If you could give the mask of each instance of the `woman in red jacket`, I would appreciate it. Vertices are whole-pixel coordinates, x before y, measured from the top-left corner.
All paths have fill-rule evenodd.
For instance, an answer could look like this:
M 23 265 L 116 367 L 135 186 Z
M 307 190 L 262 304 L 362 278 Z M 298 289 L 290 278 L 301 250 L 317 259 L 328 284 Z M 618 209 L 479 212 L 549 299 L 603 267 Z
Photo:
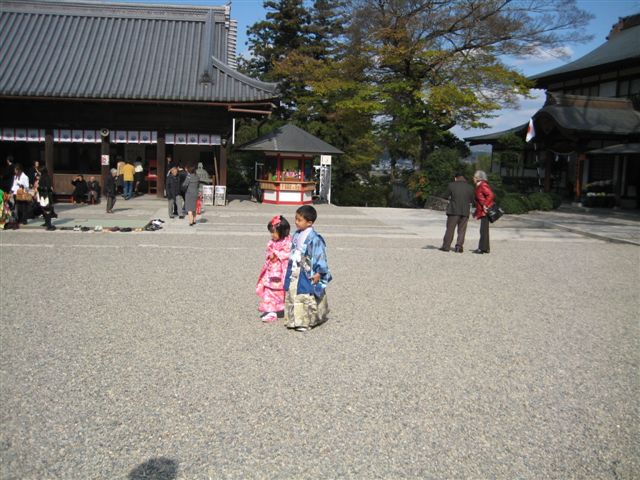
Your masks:
M 486 214 L 487 209 L 493 205 L 495 196 L 488 183 L 486 173 L 481 170 L 477 170 L 474 175 L 473 180 L 476 186 L 475 191 L 475 196 L 476 206 L 475 217 L 481 221 L 480 230 L 480 237 L 478 249 L 474 250 L 473 253 L 480 254 L 490 253 L 489 230 L 489 220 Z

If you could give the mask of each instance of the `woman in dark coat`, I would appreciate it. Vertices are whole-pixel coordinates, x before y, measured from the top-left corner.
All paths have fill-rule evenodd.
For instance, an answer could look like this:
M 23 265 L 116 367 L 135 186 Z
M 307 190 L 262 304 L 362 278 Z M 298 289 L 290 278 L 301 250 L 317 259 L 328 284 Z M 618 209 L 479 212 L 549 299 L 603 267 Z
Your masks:
M 105 190 L 104 192 L 107 199 L 106 208 L 106 213 L 113 213 L 113 208 L 115 204 L 117 191 L 116 181 L 118 174 L 116 168 L 112 168 L 109 175 L 107 176 L 105 184 Z
M 51 178 L 46 167 L 42 167 L 37 182 L 37 188 L 39 200 L 45 222 L 44 227 L 45 225 L 46 230 L 54 230 L 57 228 L 51 224 L 51 217 L 56 218 L 59 216 L 54 212 L 53 195 L 53 191 Z
M 191 165 L 186 167 L 187 172 L 187 176 L 184 181 L 183 185 L 187 187 L 182 189 L 185 191 L 185 209 L 188 213 L 189 225 L 192 226 L 196 224 L 196 206 L 197 202 L 199 185 L 200 181 L 198 176 L 194 174 L 195 168 Z
M 71 182 L 74 186 L 74 190 L 72 195 L 73 203 L 87 203 L 87 196 L 89 191 L 87 183 L 84 179 L 83 175 L 79 175 Z

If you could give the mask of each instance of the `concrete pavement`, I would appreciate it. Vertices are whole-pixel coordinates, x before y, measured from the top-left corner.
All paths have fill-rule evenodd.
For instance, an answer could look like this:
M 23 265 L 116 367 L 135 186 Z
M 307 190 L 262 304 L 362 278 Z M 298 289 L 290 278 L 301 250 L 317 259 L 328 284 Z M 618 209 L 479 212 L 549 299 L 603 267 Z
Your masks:
M 444 232 L 444 215 L 439 212 L 318 206 L 317 230 L 325 236 L 334 280 L 329 286 L 330 322 L 306 334 L 286 330 L 281 322 L 269 326 L 259 322 L 254 288 L 268 237 L 266 224 L 276 212 L 293 219 L 294 209 L 234 200 L 228 207 L 209 207 L 195 228 L 175 219 L 158 232 L 112 233 L 25 230 L 0 232 L 0 479 L 162 479 L 276 478 L 289 479 L 344 478 L 635 479 L 640 468 L 639 371 L 640 250 L 634 245 L 609 242 L 513 217 L 502 218 L 492 229 L 492 255 L 442 253 L 436 249 Z M 124 204 L 115 221 L 162 219 L 166 203 L 142 198 Z M 62 219 L 101 221 L 100 207 L 60 209 Z M 476 246 L 478 224 L 470 224 L 467 250 Z
M 114 215 L 104 213 L 104 205 L 76 206 L 65 204 L 55 205 L 60 217 L 53 222 L 58 227 L 88 226 L 93 229 L 97 224 L 106 227 L 142 227 L 152 219 L 160 218 L 166 221 L 162 233 L 217 234 L 238 229 L 246 233 L 254 227 L 259 227 L 264 215 L 281 213 L 293 219 L 295 208 L 259 204 L 243 198 L 233 198 L 227 206 L 205 206 L 205 211 L 199 218 L 199 226 L 189 228 L 186 220 L 168 219 L 166 201 L 150 196 L 143 196 L 127 201 L 118 198 Z M 548 212 L 532 212 L 522 215 L 506 215 L 491 227 L 491 238 L 497 240 L 560 240 L 580 236 L 640 246 L 640 214 L 634 211 L 625 212 L 608 209 L 578 209 L 570 207 L 563 207 L 559 210 Z M 331 229 L 332 234 L 367 235 L 374 233 L 393 236 L 402 235 L 416 235 L 431 239 L 439 239 L 444 233 L 444 213 L 428 210 L 348 207 L 340 208 L 329 205 L 319 205 L 317 210 L 330 212 L 331 220 L 326 226 Z M 360 212 L 374 221 L 370 226 L 363 223 L 352 224 L 347 221 L 354 216 L 352 212 Z M 477 243 L 477 226 L 472 219 L 469 224 L 468 246 Z M 41 222 L 36 220 L 27 226 L 27 230 L 40 229 Z M 351 228 L 341 233 L 345 218 Z

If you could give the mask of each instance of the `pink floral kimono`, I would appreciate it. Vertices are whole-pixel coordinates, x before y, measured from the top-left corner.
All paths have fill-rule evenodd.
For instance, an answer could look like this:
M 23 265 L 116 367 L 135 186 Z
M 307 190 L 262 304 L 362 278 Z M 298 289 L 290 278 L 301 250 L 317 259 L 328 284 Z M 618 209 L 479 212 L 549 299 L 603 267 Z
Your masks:
M 256 287 L 256 293 L 262 298 L 259 307 L 259 312 L 280 312 L 284 310 L 284 304 L 285 296 L 284 283 L 291 246 L 291 237 L 287 236 L 277 241 L 270 240 L 267 245 L 265 262 L 260 273 Z

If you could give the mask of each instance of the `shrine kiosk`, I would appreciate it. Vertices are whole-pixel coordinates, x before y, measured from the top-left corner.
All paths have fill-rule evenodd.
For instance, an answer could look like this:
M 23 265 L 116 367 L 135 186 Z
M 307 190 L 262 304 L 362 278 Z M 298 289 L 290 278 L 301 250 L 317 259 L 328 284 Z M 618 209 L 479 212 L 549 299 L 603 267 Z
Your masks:
M 318 138 L 291 124 L 287 124 L 264 136 L 241 146 L 237 150 L 244 151 L 263 152 L 267 158 L 256 162 L 256 180 L 261 192 L 261 199 L 263 203 L 291 205 L 311 204 L 316 187 L 314 160 L 318 155 L 338 155 L 344 153 Z

